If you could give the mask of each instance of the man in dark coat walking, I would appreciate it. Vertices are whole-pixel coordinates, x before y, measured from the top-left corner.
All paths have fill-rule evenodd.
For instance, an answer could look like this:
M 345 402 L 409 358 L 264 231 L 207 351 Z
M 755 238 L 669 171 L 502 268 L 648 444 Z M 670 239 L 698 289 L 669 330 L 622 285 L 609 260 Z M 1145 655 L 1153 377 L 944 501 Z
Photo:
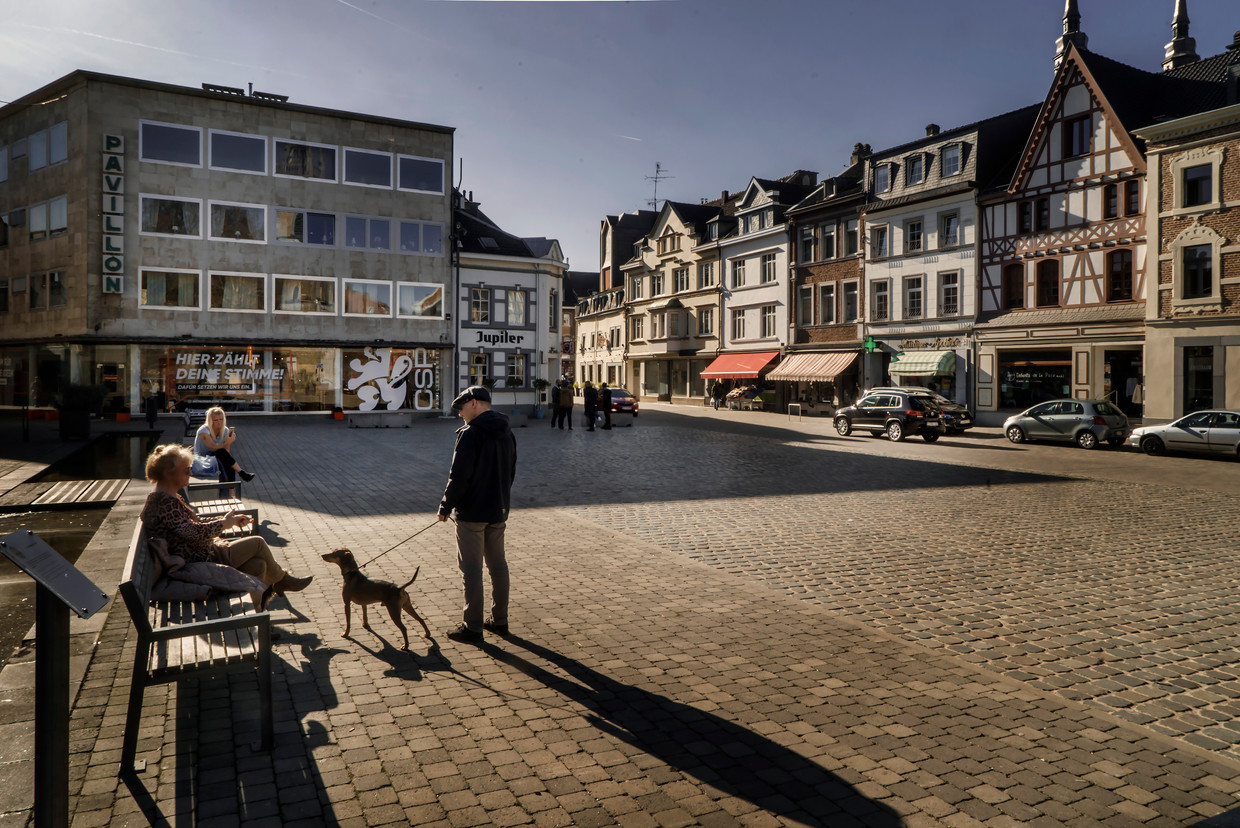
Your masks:
M 601 410 L 604 416 L 604 424 L 602 427 L 605 431 L 612 428 L 611 422 L 612 400 L 612 391 L 606 382 L 601 384 L 601 391 L 600 395 L 601 399 Z
M 584 409 L 588 431 L 594 431 L 595 421 L 597 415 L 599 399 L 598 392 L 591 382 L 587 380 L 584 384 L 583 398 L 584 400 Z
M 456 522 L 459 567 L 463 576 L 465 599 L 462 623 L 447 633 L 449 638 L 461 641 L 482 641 L 484 629 L 503 635 L 508 633 L 509 573 L 505 555 L 504 538 L 510 507 L 510 493 L 516 466 L 516 442 L 507 417 L 491 410 L 491 394 L 484 386 L 469 386 L 453 401 L 452 407 L 466 423 L 458 431 L 448 482 L 438 510 L 438 519 L 442 522 L 453 516 Z M 492 613 L 484 620 L 483 565 L 490 573 L 492 592 Z

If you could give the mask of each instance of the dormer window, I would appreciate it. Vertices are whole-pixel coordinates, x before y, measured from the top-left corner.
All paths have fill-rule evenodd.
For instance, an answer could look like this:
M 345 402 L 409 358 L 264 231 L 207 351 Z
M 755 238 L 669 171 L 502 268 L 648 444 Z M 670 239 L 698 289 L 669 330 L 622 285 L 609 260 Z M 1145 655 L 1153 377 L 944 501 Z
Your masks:
M 883 164 L 875 167 L 874 176 L 874 186 L 875 192 L 883 193 L 891 190 L 891 165 Z
M 941 158 L 941 177 L 949 177 L 957 175 L 961 172 L 961 146 L 957 144 L 947 146 L 942 149 Z
M 679 249 L 679 236 L 672 234 L 662 236 L 658 240 L 658 254 L 662 255 L 673 252 Z
M 925 178 L 925 173 L 924 156 L 920 154 L 907 157 L 905 160 L 905 166 L 906 186 L 910 186 L 922 183 Z
M 718 237 L 719 228 L 717 223 L 712 223 L 708 225 L 707 232 L 707 238 L 710 240 L 716 240 Z

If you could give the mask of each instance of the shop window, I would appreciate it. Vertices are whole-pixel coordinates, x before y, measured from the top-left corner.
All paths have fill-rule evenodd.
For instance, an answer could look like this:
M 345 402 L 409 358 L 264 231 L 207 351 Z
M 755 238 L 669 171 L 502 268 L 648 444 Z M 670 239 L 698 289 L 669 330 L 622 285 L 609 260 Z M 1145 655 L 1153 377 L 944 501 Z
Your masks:
M 331 213 L 323 213 L 299 210 L 283 210 L 277 209 L 275 213 L 275 233 L 277 242 L 292 244 L 302 244 L 327 247 L 335 246 L 336 215 Z
M 1058 306 L 1060 299 L 1059 276 L 1059 261 L 1055 259 L 1047 259 L 1038 263 L 1036 271 L 1036 294 L 1038 307 L 1049 307 Z
M 444 318 L 444 291 L 442 285 L 415 283 L 398 283 L 398 316 L 408 318 Z
M 525 327 L 527 317 L 527 292 L 523 290 L 508 289 L 507 294 L 507 321 L 510 326 L 517 327 Z
M 345 216 L 345 246 L 356 249 L 389 250 L 391 238 L 391 220 L 386 218 L 351 216 Z
M 425 193 L 440 194 L 444 193 L 444 161 L 437 159 L 401 155 L 397 156 L 398 181 L 398 189 Z
M 209 130 L 209 167 L 212 169 L 261 174 L 265 175 L 267 171 L 267 138 L 260 136 L 237 133 Z
M 266 207 L 261 205 L 210 202 L 210 239 L 215 240 L 260 243 L 266 243 Z
M 48 300 L 49 307 L 53 308 L 58 307 L 63 307 L 67 305 L 67 295 L 66 274 L 62 271 L 54 271 L 47 274 Z
M 1214 347 L 1208 346 L 1184 346 L 1183 351 L 1183 411 L 1189 413 L 1215 407 L 1214 394 Z
M 273 276 L 274 311 L 278 313 L 290 313 L 335 315 L 337 284 L 334 278 L 317 277 Z
M 1002 306 L 1004 310 L 1023 309 L 1025 305 L 1025 278 L 1024 265 L 1017 263 L 1005 265 L 1002 274 Z
M 343 284 L 344 294 L 344 316 L 369 316 L 390 317 L 392 313 L 392 286 L 391 282 L 346 279 Z
M 139 121 L 139 158 L 144 161 L 185 166 L 200 167 L 202 163 L 202 128 L 145 121 Z
M 485 288 L 470 288 L 470 322 L 477 324 L 489 324 L 490 318 L 490 290 Z
M 390 189 L 392 185 L 392 163 L 393 159 L 392 154 L 351 148 L 344 148 L 344 182 L 353 185 Z
M 160 196 L 140 195 L 140 230 L 145 234 L 179 236 L 201 238 L 202 234 L 200 221 L 201 201 Z
M 262 313 L 266 311 L 266 277 L 259 274 L 212 272 L 209 276 L 209 308 L 214 311 L 224 311 Z
M 337 178 L 336 163 L 336 147 L 327 145 L 296 142 L 274 139 L 274 175 L 284 177 L 316 179 L 335 182 Z
M 1128 301 L 1132 300 L 1133 280 L 1133 256 L 1131 250 L 1114 250 L 1107 255 L 1108 301 Z
M 199 310 L 201 306 L 200 293 L 201 273 L 196 271 L 141 269 L 140 274 L 140 306 L 146 308 L 182 310 Z

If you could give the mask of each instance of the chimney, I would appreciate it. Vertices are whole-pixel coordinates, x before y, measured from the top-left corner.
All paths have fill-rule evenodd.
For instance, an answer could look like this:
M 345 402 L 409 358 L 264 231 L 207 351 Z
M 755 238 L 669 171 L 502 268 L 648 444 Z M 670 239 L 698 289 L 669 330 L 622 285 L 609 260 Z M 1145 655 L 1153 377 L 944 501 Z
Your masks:
M 862 143 L 855 143 L 852 155 L 850 157 L 850 165 L 854 165 L 858 163 L 862 160 L 869 157 L 872 153 L 870 145 Z
M 940 134 L 941 129 L 939 125 L 932 123 L 925 126 L 926 136 L 929 137 L 933 137 Z
M 729 198 L 730 193 L 726 189 L 722 191 L 721 197 L 721 201 L 726 202 Z
M 1173 39 L 1165 46 L 1165 57 L 1162 63 L 1162 67 L 1165 71 L 1201 60 L 1195 51 L 1195 40 L 1189 36 L 1189 20 L 1187 10 L 1187 0 L 1176 0 L 1172 27 Z

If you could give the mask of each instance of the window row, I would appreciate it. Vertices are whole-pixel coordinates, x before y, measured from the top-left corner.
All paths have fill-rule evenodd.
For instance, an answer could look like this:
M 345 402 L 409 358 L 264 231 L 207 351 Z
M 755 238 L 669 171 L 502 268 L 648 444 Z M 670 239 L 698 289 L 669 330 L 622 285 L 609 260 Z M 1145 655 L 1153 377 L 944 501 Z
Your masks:
M 696 282 L 690 282 L 690 269 L 686 267 L 677 268 L 673 270 L 671 279 L 672 293 L 676 293 L 709 288 L 716 286 L 716 262 L 700 262 L 696 267 Z M 646 277 L 636 276 L 629 278 L 628 296 L 635 301 L 648 298 L 646 292 Z M 667 281 L 663 273 L 651 273 L 649 279 L 649 298 L 666 295 Z
M 1033 308 L 1060 307 L 1061 299 L 1060 259 L 1050 258 L 1038 261 L 1033 269 L 1033 282 L 1029 282 L 1026 265 L 1022 263 L 1012 263 L 1005 266 L 1002 272 L 1001 298 L 1003 310 L 1014 310 L 1029 307 L 1029 287 L 1033 288 Z M 1107 302 L 1119 302 L 1130 301 L 1134 298 L 1133 253 L 1128 249 L 1120 249 L 1107 253 L 1105 261 L 1105 293 Z
M 10 161 L 15 161 L 23 157 L 27 159 L 27 171 L 31 172 L 68 161 L 68 122 L 61 122 L 46 129 L 40 130 L 0 148 L 0 182 L 6 181 L 9 176 Z
M 831 220 L 810 226 L 801 226 L 798 235 L 798 262 L 802 264 L 856 255 L 859 250 L 858 230 L 859 219 Z
M 588 339 L 586 334 L 582 333 L 580 350 L 584 352 L 587 348 L 587 340 L 589 349 L 597 349 L 601 348 L 612 349 L 620 346 L 621 338 L 621 327 L 610 327 L 606 332 L 601 330 L 590 333 Z
M 690 337 L 694 336 L 703 337 L 715 335 L 715 309 L 711 307 L 702 307 L 693 311 L 686 309 L 671 309 L 652 312 L 648 314 L 637 314 L 629 318 L 630 341 L 635 341 Z
M 734 341 L 752 338 L 756 332 L 758 338 L 768 339 L 778 336 L 776 321 L 776 308 L 774 304 L 762 306 L 756 309 L 732 309 L 730 316 L 730 339 Z M 759 324 L 757 330 L 747 335 L 746 321 L 752 310 L 756 310 Z
M 443 195 L 445 166 L 441 159 L 308 142 L 208 129 L 206 133 L 206 165 L 209 169 L 280 177 L 315 180 L 361 186 Z M 139 158 L 143 161 L 193 167 L 204 166 L 204 130 L 200 127 L 145 121 L 139 121 Z
M 29 241 L 35 241 L 66 234 L 68 226 L 67 196 L 59 196 L 49 200 L 15 210 L 0 216 L 0 248 L 6 247 L 12 242 L 18 241 L 13 230 L 25 226 Z
M 893 299 L 901 299 L 901 320 L 958 316 L 962 312 L 961 297 L 961 275 L 959 271 L 939 273 L 937 280 L 937 306 L 931 306 L 928 301 L 926 277 L 921 275 L 904 277 L 899 285 L 893 287 L 892 279 L 875 280 L 871 287 L 871 321 L 892 321 L 894 317 Z M 901 292 L 900 297 L 893 297 L 892 292 L 897 287 Z
M 797 296 L 797 323 L 802 326 L 829 325 L 840 323 L 854 323 L 860 320 L 859 291 L 859 284 L 856 280 L 841 283 L 827 282 L 799 286 Z
M 523 327 L 534 321 L 531 291 L 515 288 L 497 289 L 478 287 L 471 287 L 469 291 L 469 322 L 478 325 L 503 324 L 512 327 Z
M 959 246 L 963 242 L 959 213 L 951 212 L 938 215 L 937 237 L 928 236 L 924 224 L 924 219 L 920 217 L 904 221 L 900 238 L 893 240 L 891 224 L 878 224 L 870 228 L 870 258 L 877 259 L 895 255 L 918 254 L 930 249 L 947 249 Z M 931 241 L 938 242 L 932 247 Z
M 208 201 L 205 228 L 203 218 L 203 200 L 140 194 L 140 230 L 143 234 L 174 237 L 203 238 L 204 228 L 210 240 L 262 244 L 268 243 L 383 251 L 443 256 L 444 231 L 441 223 L 372 216 L 364 216 L 253 204 Z
M 139 282 L 139 305 L 145 309 L 200 311 L 204 308 L 211 311 L 305 314 L 327 316 L 393 317 L 435 319 L 444 319 L 444 287 L 435 284 L 309 276 L 278 275 L 209 271 L 204 285 L 203 272 L 194 270 L 141 268 Z
M 470 385 L 482 385 L 487 378 L 498 378 L 492 364 L 492 356 L 502 357 L 503 361 L 497 366 L 499 371 L 503 373 L 506 388 L 521 388 L 527 386 L 529 354 L 520 353 L 494 354 L 489 352 L 469 353 L 468 373 Z
M 929 152 L 917 152 L 905 157 L 903 161 L 904 182 L 905 186 L 914 186 L 925 182 L 936 155 Z M 959 175 L 962 171 L 962 144 L 954 143 L 943 146 L 937 154 L 940 163 L 939 178 L 949 178 Z M 900 165 L 894 162 L 875 163 L 873 184 L 875 193 L 887 193 L 893 188 Z
M 62 271 L 51 272 L 4 278 L 0 278 L 0 313 L 45 310 L 67 306 L 67 293 L 66 274 Z

